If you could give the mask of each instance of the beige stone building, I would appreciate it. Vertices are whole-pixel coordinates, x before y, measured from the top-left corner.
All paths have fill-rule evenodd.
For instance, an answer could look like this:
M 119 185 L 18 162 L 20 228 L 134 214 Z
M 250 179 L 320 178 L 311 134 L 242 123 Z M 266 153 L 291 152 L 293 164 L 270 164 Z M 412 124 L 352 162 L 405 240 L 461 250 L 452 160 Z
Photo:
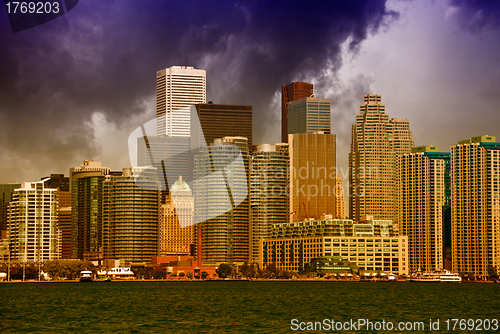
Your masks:
M 398 218 L 397 203 L 398 180 L 397 173 L 398 156 L 410 152 L 414 144 L 408 121 L 403 118 L 397 118 L 389 119 L 389 115 L 385 111 L 385 106 L 381 102 L 381 95 L 364 95 L 364 102 L 360 107 L 360 111 L 356 116 L 356 121 L 352 128 L 352 135 L 351 148 L 349 156 L 349 171 L 350 179 L 349 190 L 350 202 L 349 206 L 350 216 L 353 220 L 360 220 L 363 215 L 371 215 L 378 219 L 390 219 L 396 222 Z
M 168 203 L 161 206 L 160 219 L 160 255 L 189 255 L 192 245 L 194 245 L 194 199 L 189 185 L 180 177 L 172 186 Z

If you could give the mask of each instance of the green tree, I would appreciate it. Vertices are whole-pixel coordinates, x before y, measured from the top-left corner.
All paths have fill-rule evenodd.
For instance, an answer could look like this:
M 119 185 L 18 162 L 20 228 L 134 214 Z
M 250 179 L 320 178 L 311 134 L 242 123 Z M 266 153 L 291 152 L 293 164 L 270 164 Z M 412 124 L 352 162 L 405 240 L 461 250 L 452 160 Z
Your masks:
M 190 271 L 188 271 L 186 275 L 186 276 L 188 279 L 192 279 L 193 277 L 193 273 Z
M 223 264 L 220 264 L 216 271 L 219 277 L 221 278 L 225 278 L 230 277 L 232 273 L 232 266 L 226 263 L 221 263 Z
M 206 271 L 202 271 L 201 273 L 201 277 L 204 281 L 209 275 Z
M 81 271 L 85 270 L 89 270 L 96 274 L 97 270 L 93 263 L 89 261 L 77 260 L 52 260 L 45 263 L 43 267 L 43 271 L 47 273 L 53 279 L 59 279 L 63 278 L 70 279 L 75 279 L 79 277 Z

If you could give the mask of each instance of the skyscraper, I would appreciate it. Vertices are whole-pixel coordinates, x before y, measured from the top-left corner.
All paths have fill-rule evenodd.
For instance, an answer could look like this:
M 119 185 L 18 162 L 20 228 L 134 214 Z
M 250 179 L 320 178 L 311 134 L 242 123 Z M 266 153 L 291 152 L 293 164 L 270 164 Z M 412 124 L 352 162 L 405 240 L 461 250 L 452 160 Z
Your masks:
M 158 231 L 160 204 L 159 184 L 155 168 L 141 167 L 133 167 L 131 168 L 124 168 L 121 176 L 116 176 L 107 175 L 102 183 L 102 199 L 103 251 L 105 259 L 120 259 L 126 266 L 133 262 L 150 262 L 152 257 L 158 255 Z
M 336 198 L 335 194 L 336 182 L 336 136 L 331 134 L 326 134 L 319 132 L 312 134 L 289 134 L 289 141 L 290 167 L 290 186 L 289 190 L 290 198 L 290 211 L 295 213 L 289 217 L 294 221 L 303 221 L 309 218 L 320 219 L 322 216 L 329 215 L 336 217 Z
M 193 106 L 191 110 L 192 114 L 191 119 L 193 120 L 191 124 L 191 149 L 205 146 L 213 143 L 215 139 L 226 137 L 234 137 L 238 136 L 247 138 L 250 149 L 252 145 L 252 106 L 248 105 L 233 105 L 206 103 Z M 195 122 L 195 116 L 197 116 L 199 123 Z
M 14 190 L 12 200 L 9 205 L 9 230 L 10 240 L 11 260 L 27 262 L 42 262 L 59 258 L 57 219 L 57 190 L 45 188 L 43 183 L 47 179 L 36 182 L 26 182 L 22 184 L 20 188 Z
M 288 133 L 289 135 L 288 126 L 288 103 L 295 100 L 307 97 L 312 97 L 314 93 L 313 85 L 308 83 L 302 82 L 294 82 L 287 85 L 282 85 L 282 113 L 281 111 L 282 119 L 282 129 L 281 127 L 282 140 L 281 138 L 282 143 L 288 143 Z
M 451 209 L 452 241 L 452 271 L 457 272 L 471 273 L 484 278 L 496 270 L 497 274 L 500 267 L 500 184 L 499 176 L 500 172 L 500 143 L 492 136 L 481 136 L 461 141 L 456 145 L 451 147 Z
M 364 104 L 360 106 L 360 112 L 356 116 L 356 121 L 352 128 L 351 150 L 349 156 L 349 170 L 350 182 L 349 186 L 350 210 L 350 218 L 358 222 L 366 215 L 373 216 L 377 219 L 388 219 L 397 221 L 398 217 L 397 204 L 397 198 L 398 185 L 397 172 L 398 156 L 410 152 L 414 144 L 407 119 L 401 118 L 389 119 L 389 115 L 385 113 L 385 105 L 381 104 L 381 95 L 364 95 Z
M 157 117 L 157 135 L 161 135 L 189 137 L 190 133 L 190 106 L 195 104 L 206 103 L 206 71 L 197 69 L 190 66 L 174 66 L 158 71 L 156 76 L 157 86 L 156 111 Z M 170 112 L 177 111 L 174 113 Z
M 217 140 L 210 146 L 205 146 L 195 158 L 194 176 L 195 222 L 201 222 L 202 252 L 201 256 L 203 263 L 243 262 L 249 260 L 249 204 L 248 187 L 249 165 L 248 142 L 245 137 L 225 137 Z
M 326 135 L 331 133 L 330 117 L 331 111 L 331 103 L 330 99 L 324 98 L 307 97 L 289 102 L 288 107 L 288 134 L 305 133 L 313 133 L 319 131 L 323 131 Z
M 188 184 L 180 177 L 170 189 L 170 195 L 167 204 L 162 205 L 160 220 L 160 255 L 189 255 L 191 250 L 191 245 L 194 245 L 194 200 L 192 192 Z
M 78 167 L 70 168 L 70 187 L 72 195 L 72 258 L 95 260 L 102 258 L 102 184 L 106 175 L 110 174 L 110 169 L 106 167 L 102 167 L 100 162 L 95 162 L 92 160 L 86 160 Z
M 21 188 L 21 184 L 0 184 L 0 231 L 7 231 L 8 227 L 8 207 L 15 189 Z
M 288 144 L 265 144 L 257 146 L 251 157 L 250 187 L 251 191 L 251 198 L 250 202 L 251 214 L 250 241 L 250 261 L 259 262 L 259 251 L 260 239 L 269 238 L 272 224 L 285 222 L 289 220 L 289 159 Z
M 449 175 L 450 153 L 440 153 L 438 147 L 432 146 L 423 146 L 412 149 L 412 153 L 399 156 L 399 216 L 400 234 L 408 236 L 409 269 L 415 271 L 419 270 L 432 271 L 444 268 L 444 229 L 445 221 L 449 219 L 450 195 L 450 184 Z

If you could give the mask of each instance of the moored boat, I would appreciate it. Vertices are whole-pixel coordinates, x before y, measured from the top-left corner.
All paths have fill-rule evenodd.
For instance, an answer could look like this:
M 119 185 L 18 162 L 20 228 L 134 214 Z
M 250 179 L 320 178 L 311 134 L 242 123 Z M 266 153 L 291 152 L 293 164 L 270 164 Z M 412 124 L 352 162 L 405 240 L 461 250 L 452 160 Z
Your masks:
M 92 282 L 93 280 L 92 275 L 92 271 L 85 270 L 80 272 L 80 277 L 79 281 L 82 282 Z

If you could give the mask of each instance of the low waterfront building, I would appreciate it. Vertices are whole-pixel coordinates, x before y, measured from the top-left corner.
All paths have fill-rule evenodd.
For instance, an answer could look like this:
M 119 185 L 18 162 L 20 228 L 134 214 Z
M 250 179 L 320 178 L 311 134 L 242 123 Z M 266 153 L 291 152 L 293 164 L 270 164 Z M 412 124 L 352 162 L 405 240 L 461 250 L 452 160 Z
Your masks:
M 260 268 L 265 268 L 272 263 L 276 263 L 277 269 L 292 271 L 302 271 L 306 265 L 316 258 L 325 257 L 340 257 L 358 266 L 360 272 L 394 272 L 400 275 L 408 274 L 407 236 L 399 236 L 395 233 L 391 221 L 383 220 L 368 220 L 364 222 L 355 223 L 351 220 L 343 219 L 326 219 L 322 220 L 277 224 L 273 225 L 272 238 L 260 240 Z

